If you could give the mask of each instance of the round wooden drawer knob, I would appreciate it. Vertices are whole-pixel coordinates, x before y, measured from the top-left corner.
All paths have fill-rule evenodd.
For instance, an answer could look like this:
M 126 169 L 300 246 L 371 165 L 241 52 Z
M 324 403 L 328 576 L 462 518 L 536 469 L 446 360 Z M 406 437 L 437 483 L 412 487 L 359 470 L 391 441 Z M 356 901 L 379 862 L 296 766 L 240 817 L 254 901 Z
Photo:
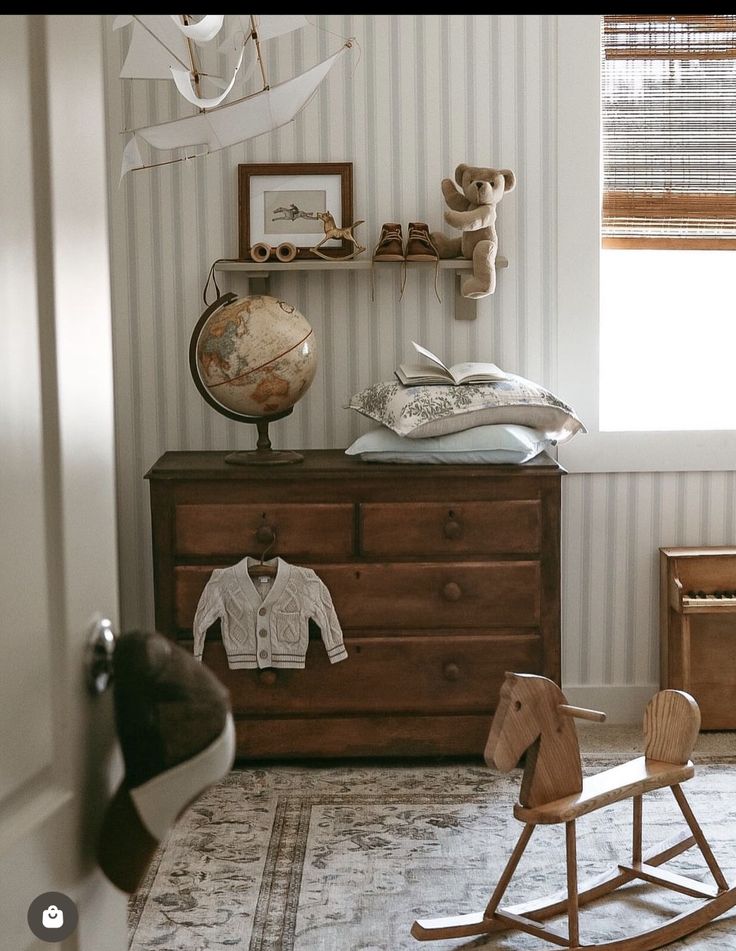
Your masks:
M 264 544 L 271 544 L 275 539 L 275 532 L 273 528 L 267 525 L 261 525 L 256 532 L 256 538 L 259 543 Z
M 462 595 L 462 590 L 458 584 L 454 582 L 449 582 L 442 588 L 442 594 L 445 600 L 452 602 L 458 601 Z
M 259 679 L 261 683 L 267 686 L 273 686 L 277 681 L 277 671 L 271 669 L 260 670 Z
M 460 538 L 463 533 L 463 527 L 460 522 L 453 518 L 448 518 L 444 524 L 443 530 L 445 537 L 452 540 Z
M 450 681 L 457 681 L 460 676 L 460 667 L 455 663 L 446 663 L 443 669 L 444 678 Z

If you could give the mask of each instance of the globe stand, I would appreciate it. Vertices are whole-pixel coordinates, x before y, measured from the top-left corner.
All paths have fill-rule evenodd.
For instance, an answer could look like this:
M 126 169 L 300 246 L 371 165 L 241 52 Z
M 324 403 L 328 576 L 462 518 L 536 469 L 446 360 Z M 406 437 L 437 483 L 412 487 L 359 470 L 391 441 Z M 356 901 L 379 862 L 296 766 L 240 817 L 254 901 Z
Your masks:
M 243 451 L 234 451 L 225 456 L 225 463 L 236 465 L 281 465 L 302 462 L 304 457 L 300 453 L 289 450 L 273 450 L 268 433 L 269 422 L 282 418 L 293 411 L 291 409 L 275 416 L 260 418 L 250 418 L 256 425 L 258 433 L 257 448 L 253 450 Z

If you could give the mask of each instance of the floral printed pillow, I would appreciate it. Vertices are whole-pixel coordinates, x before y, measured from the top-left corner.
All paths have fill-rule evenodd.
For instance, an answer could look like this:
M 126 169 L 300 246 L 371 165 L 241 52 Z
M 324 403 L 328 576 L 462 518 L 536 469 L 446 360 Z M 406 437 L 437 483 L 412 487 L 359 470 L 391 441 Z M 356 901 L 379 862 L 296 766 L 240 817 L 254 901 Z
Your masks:
M 579 432 L 587 431 L 572 409 L 546 389 L 522 377 L 510 374 L 508 379 L 491 383 L 459 385 L 422 385 L 406 387 L 396 382 L 385 382 L 374 384 L 351 397 L 348 407 L 386 426 L 398 435 L 416 439 L 466 430 L 476 426 L 505 423 L 527 426 L 542 432 L 547 439 L 563 443 Z

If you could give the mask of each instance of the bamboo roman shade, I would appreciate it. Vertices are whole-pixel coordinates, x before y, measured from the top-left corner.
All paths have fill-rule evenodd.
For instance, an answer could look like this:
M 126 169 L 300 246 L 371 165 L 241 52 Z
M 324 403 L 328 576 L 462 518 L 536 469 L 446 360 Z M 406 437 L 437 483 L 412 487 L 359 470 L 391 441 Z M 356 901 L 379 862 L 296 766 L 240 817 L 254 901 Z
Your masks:
M 603 17 L 602 103 L 603 189 L 603 243 L 605 247 L 736 248 L 736 15 L 650 15 L 612 15 Z

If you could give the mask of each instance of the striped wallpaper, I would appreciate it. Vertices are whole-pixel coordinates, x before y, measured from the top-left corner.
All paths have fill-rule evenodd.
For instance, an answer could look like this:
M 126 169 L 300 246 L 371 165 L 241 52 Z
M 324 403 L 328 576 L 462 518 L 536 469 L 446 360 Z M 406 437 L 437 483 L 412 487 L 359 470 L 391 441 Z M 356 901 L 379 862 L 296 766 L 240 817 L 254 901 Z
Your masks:
M 291 126 L 201 160 L 131 174 L 117 187 L 123 128 L 176 115 L 176 94 L 164 84 L 137 84 L 117 79 L 124 48 L 123 31 L 113 34 L 106 17 L 106 85 L 110 130 L 111 215 L 123 625 L 129 627 L 153 624 L 149 513 L 144 473 L 164 450 L 252 447 L 252 429 L 221 418 L 198 397 L 187 368 L 187 339 L 203 307 L 200 294 L 212 260 L 237 255 L 237 165 L 242 162 L 353 161 L 355 217 L 367 219 L 357 234 L 372 246 L 384 220 L 421 220 L 440 227 L 443 205 L 439 184 L 460 161 L 513 167 L 520 182 L 499 211 L 500 252 L 510 259 L 510 269 L 500 272 L 496 295 L 480 302 L 477 322 L 455 322 L 452 317 L 452 276 L 443 274 L 442 305 L 434 299 L 431 273 L 410 272 L 404 299 L 399 302 L 397 273 L 378 275 L 374 301 L 366 274 L 283 275 L 275 279 L 278 294 L 295 303 L 315 327 L 322 355 L 317 379 L 291 417 L 271 427 L 275 447 L 342 447 L 368 427 L 360 417 L 342 408 L 350 394 L 368 383 L 388 378 L 415 338 L 452 361 L 485 358 L 556 389 L 556 16 L 328 16 L 313 17 L 316 27 L 271 42 L 266 51 L 273 81 L 284 79 L 331 53 L 347 35 L 357 37 L 360 47 L 337 66 L 309 105 Z M 565 685 L 611 686 L 623 710 L 652 688 L 657 678 L 656 547 L 666 544 L 726 543 L 734 538 L 733 473 L 570 475 L 563 482 L 563 652 Z M 221 286 L 245 293 L 243 278 L 223 276 Z

